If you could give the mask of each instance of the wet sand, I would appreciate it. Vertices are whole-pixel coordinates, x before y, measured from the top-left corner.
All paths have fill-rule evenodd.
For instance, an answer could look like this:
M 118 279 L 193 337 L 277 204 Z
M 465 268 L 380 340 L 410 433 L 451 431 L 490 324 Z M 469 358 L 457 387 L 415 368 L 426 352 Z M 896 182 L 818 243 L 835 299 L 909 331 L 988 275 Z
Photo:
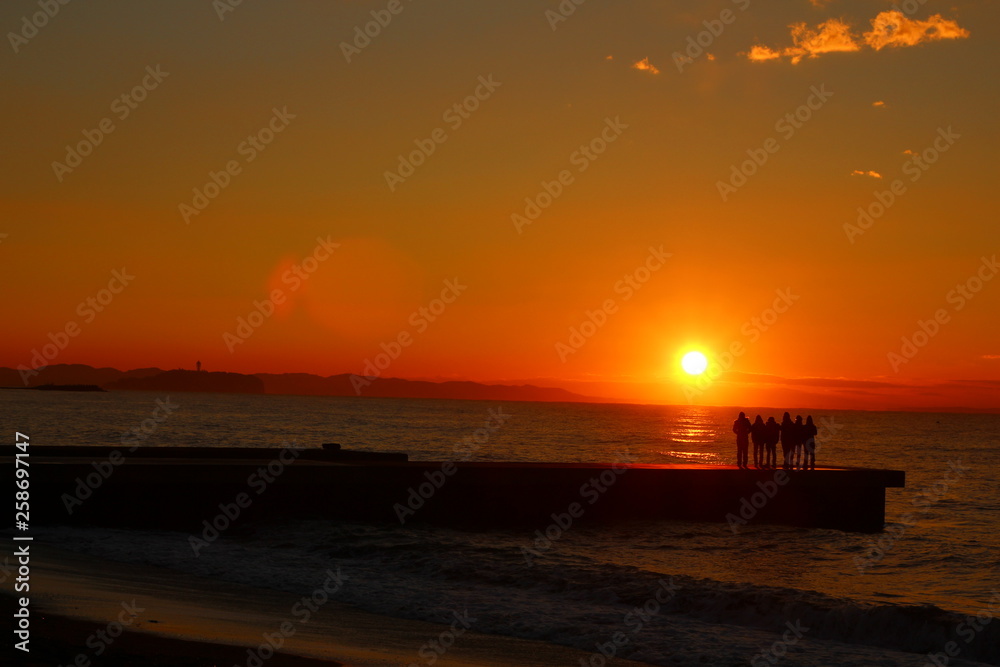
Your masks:
M 465 631 L 444 654 L 418 653 L 422 647 L 452 630 L 452 625 L 400 619 L 364 612 L 330 599 L 303 620 L 301 597 L 267 588 L 243 586 L 158 568 L 107 561 L 39 543 L 32 544 L 31 606 L 32 622 L 31 654 L 17 664 L 70 665 L 81 655 L 100 665 L 249 665 L 255 667 L 258 656 L 267 667 L 294 667 L 312 665 L 359 665 L 401 666 L 430 664 L 428 658 L 436 656 L 435 665 L 497 666 L 535 664 L 577 665 L 591 654 L 542 642 Z M 271 656 L 263 635 L 278 636 L 281 648 Z M 634 666 L 644 663 L 612 659 L 607 665 Z M 15 606 L 7 589 L 3 598 L 6 610 Z M 325 573 L 317 573 L 317 581 L 322 585 Z M 282 629 L 294 631 L 281 638 Z

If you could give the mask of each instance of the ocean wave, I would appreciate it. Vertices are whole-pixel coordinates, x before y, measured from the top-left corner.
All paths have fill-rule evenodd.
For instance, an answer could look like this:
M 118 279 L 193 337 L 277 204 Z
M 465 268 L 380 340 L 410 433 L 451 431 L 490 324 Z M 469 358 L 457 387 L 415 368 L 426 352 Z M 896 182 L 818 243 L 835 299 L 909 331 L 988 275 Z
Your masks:
M 549 641 L 588 650 L 628 624 L 629 615 L 657 600 L 653 630 L 636 637 L 620 655 L 639 657 L 655 664 L 669 664 L 669 637 L 680 625 L 726 626 L 769 636 L 782 634 L 791 623 L 806 628 L 808 640 L 823 640 L 918 654 L 939 652 L 951 640 L 961 648 L 961 658 L 1000 665 L 1000 623 L 972 626 L 964 615 L 927 604 L 868 602 L 789 587 L 718 581 L 604 562 L 575 550 L 552 551 L 528 564 L 523 553 L 524 534 L 499 531 L 485 533 L 317 521 L 298 521 L 257 527 L 222 537 L 194 559 L 188 547 L 187 536 L 174 533 L 65 528 L 46 529 L 55 543 L 73 543 L 82 551 L 113 559 L 145 563 L 255 586 L 263 585 L 297 593 L 309 591 L 316 573 L 337 565 L 350 577 L 341 599 L 371 612 L 429 621 L 439 620 L 455 609 L 469 609 L 477 618 L 478 631 Z M 674 593 L 658 595 L 669 587 Z M 1000 597 L 993 604 L 1000 611 Z

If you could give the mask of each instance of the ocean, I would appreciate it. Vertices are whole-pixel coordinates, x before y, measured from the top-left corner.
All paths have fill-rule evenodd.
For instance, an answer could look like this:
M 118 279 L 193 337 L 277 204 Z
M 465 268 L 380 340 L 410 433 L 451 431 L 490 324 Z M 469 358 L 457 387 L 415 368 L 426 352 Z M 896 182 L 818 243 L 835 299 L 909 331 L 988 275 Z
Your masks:
M 817 463 L 906 470 L 906 489 L 887 489 L 887 531 L 873 535 L 777 526 L 635 521 L 612 526 L 575 525 L 548 550 L 529 560 L 524 554 L 536 535 L 530 530 L 456 530 L 410 522 L 390 525 L 285 517 L 280 521 L 237 524 L 195 557 L 185 533 L 49 525 L 33 529 L 35 538 L 113 561 L 147 564 L 243 584 L 305 594 L 315 588 L 315 573 L 337 567 L 347 578 L 337 600 L 384 616 L 444 622 L 466 612 L 478 632 L 542 640 L 593 652 L 587 664 L 598 666 L 608 653 L 653 665 L 735 664 L 935 664 L 929 654 L 950 665 L 1000 664 L 1000 586 L 1000 415 L 792 410 L 790 414 L 813 415 L 819 429 Z M 120 445 L 126 457 L 129 446 L 315 446 L 334 441 L 346 448 L 407 452 L 412 460 L 610 461 L 622 453 L 641 463 L 735 463 L 735 443 L 730 428 L 738 410 L 781 419 L 782 408 L 580 404 L 127 392 L 85 393 L 0 390 L 0 417 L 4 431 L 28 433 L 32 444 Z M 413 664 L 430 664 L 414 648 Z

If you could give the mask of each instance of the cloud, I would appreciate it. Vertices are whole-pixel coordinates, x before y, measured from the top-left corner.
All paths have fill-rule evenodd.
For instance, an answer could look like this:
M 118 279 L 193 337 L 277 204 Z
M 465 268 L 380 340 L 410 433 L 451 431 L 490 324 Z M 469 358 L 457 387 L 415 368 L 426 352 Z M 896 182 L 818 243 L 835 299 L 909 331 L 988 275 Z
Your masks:
M 886 104 L 883 100 L 879 100 L 872 103 L 872 106 L 878 108 L 886 108 Z
M 762 62 L 787 57 L 793 65 L 807 57 L 814 58 L 826 53 L 858 51 L 866 45 L 877 51 L 887 46 L 912 46 L 925 42 L 969 37 L 969 32 L 958 25 L 956 21 L 945 19 L 938 13 L 925 20 L 908 19 L 898 10 L 881 11 L 875 18 L 870 20 L 873 29 L 859 38 L 853 33 L 849 24 L 842 19 L 830 18 L 813 28 L 802 22 L 789 25 L 793 45 L 782 49 L 775 49 L 765 45 L 754 45 L 746 55 L 751 62 Z M 872 106 L 884 106 L 884 102 L 875 102 Z
M 859 46 L 851 32 L 850 26 L 839 19 L 829 19 L 819 25 L 816 30 L 809 29 L 805 23 L 792 24 L 791 29 L 791 35 L 795 46 L 785 50 L 785 55 L 791 55 L 793 65 L 797 63 L 805 56 L 816 57 L 820 54 L 835 52 L 850 52 L 860 50 Z
M 647 71 L 652 74 L 658 74 L 661 72 L 657 67 L 650 63 L 648 57 L 643 59 L 635 62 L 630 66 L 633 68 L 642 71 Z
M 899 9 L 880 12 L 871 22 L 872 30 L 863 34 L 865 42 L 877 51 L 887 46 L 901 47 L 906 46 L 914 46 L 923 42 L 947 39 L 967 38 L 970 33 L 959 26 L 956 21 L 944 19 L 940 14 L 931 15 L 927 20 L 907 19 Z
M 781 53 L 766 46 L 756 45 L 755 44 L 747 55 L 750 60 L 755 62 L 759 62 L 781 58 Z
M 881 179 L 882 175 L 876 171 L 868 170 L 870 171 L 858 170 L 852 170 L 851 175 L 867 176 L 874 178 Z
M 792 64 L 797 64 L 804 57 L 817 57 L 823 53 L 856 51 L 861 48 L 851 31 L 850 26 L 841 20 L 834 18 L 823 22 L 814 29 L 809 28 L 805 22 L 790 25 L 793 46 L 777 51 L 766 46 L 758 45 L 753 47 L 747 57 L 752 61 L 772 60 L 782 56 L 790 57 Z
M 809 0 L 812 6 L 818 8 L 822 8 L 831 3 L 834 0 Z
M 982 359 L 991 360 L 1000 360 L 1000 354 L 986 354 L 981 356 Z

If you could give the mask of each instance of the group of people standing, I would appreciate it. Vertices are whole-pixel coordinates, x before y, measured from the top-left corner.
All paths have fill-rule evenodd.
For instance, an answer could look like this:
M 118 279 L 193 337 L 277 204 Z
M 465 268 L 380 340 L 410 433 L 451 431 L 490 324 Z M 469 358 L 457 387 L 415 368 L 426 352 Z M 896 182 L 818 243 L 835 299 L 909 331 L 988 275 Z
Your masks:
M 740 412 L 732 428 L 737 437 L 737 466 L 748 470 L 748 455 L 749 445 L 752 440 L 754 468 L 776 468 L 776 446 L 780 440 L 783 454 L 783 469 L 815 469 L 815 454 L 817 429 L 810 414 L 804 424 L 801 416 L 797 416 L 793 422 L 789 412 L 785 412 L 781 423 L 777 423 L 772 416 L 765 423 L 759 413 L 751 424 L 744 412 Z

